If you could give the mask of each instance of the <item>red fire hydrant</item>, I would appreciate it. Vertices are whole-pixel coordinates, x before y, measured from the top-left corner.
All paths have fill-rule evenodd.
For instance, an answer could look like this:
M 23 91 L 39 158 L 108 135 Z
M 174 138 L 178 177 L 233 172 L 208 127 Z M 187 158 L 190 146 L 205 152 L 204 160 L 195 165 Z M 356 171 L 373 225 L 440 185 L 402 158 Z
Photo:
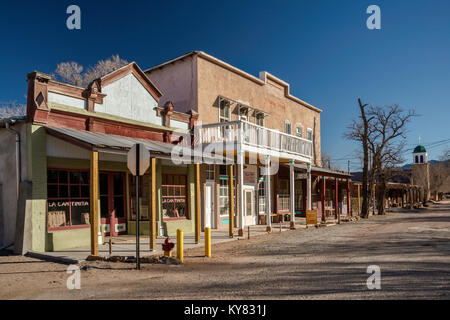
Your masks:
M 164 251 L 164 255 L 170 257 L 172 256 L 172 251 L 174 247 L 174 243 L 170 242 L 170 237 L 167 237 L 165 241 L 162 245 L 163 251 Z

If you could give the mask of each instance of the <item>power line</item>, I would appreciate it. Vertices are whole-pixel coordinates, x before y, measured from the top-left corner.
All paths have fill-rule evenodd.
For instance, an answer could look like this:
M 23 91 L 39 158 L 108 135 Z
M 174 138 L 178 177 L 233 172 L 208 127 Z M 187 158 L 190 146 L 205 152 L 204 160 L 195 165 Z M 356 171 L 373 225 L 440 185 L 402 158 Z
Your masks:
M 421 144 L 425 146 L 429 149 L 433 149 L 433 148 L 441 146 L 449 142 L 450 142 L 450 139 L 444 139 L 446 140 L 441 140 L 430 143 L 424 144 Z M 345 158 L 331 159 L 332 162 L 340 161 L 355 160 L 361 161 L 360 160 L 362 159 L 355 157 L 348 157 L 350 158 L 343 157 Z M 404 151 L 402 154 L 410 153 L 411 150 L 412 152 L 415 148 L 414 146 L 413 148 L 409 148 L 405 150 Z

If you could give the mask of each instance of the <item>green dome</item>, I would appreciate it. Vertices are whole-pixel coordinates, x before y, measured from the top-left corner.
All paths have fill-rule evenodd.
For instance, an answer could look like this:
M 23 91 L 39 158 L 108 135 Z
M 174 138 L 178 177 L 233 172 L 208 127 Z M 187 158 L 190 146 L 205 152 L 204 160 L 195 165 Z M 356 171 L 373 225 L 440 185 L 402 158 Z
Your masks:
M 426 153 L 426 150 L 424 146 L 419 145 L 414 149 L 414 153 Z

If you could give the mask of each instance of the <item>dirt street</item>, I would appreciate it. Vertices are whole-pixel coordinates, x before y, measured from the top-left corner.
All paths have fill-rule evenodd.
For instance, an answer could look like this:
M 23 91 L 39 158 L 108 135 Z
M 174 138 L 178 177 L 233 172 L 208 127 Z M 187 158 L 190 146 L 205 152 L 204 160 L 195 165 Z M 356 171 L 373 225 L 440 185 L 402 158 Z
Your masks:
M 250 239 L 213 245 L 213 259 L 202 258 L 203 250 L 199 248 L 185 251 L 185 265 L 144 265 L 141 271 L 133 270 L 133 265 L 122 263 L 94 263 L 95 268 L 81 271 L 81 290 L 67 290 L 67 266 L 19 256 L 0 256 L 0 299 L 315 299 L 450 299 L 450 201 L 424 209 L 392 213 L 383 217 L 372 217 L 368 220 L 317 229 L 311 228 L 272 234 Z M 368 290 L 366 283 L 368 277 L 367 266 L 376 265 L 381 268 L 381 290 Z

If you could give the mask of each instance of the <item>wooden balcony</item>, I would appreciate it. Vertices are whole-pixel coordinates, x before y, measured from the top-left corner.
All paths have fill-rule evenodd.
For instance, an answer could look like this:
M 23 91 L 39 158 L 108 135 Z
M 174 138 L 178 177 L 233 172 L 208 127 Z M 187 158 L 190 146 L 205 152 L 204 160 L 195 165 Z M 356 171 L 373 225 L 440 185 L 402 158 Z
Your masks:
M 221 144 L 225 146 L 228 151 L 230 148 L 241 148 L 241 150 L 286 158 L 291 159 L 300 157 L 301 159 L 309 162 L 311 160 L 313 153 L 312 141 L 271 129 L 266 128 L 246 121 L 234 121 L 232 122 L 226 122 L 204 125 L 197 128 L 195 139 L 195 144 L 209 145 L 210 144 Z

